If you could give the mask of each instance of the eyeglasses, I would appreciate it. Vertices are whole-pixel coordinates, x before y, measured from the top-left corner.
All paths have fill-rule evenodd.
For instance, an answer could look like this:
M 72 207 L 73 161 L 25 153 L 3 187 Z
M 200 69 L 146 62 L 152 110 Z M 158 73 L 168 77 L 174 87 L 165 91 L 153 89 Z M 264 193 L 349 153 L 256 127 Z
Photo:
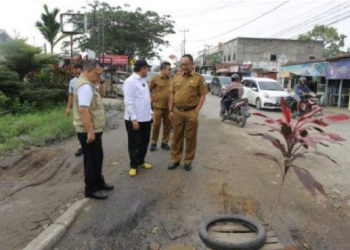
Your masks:
M 101 78 L 103 74 L 104 73 L 98 73 L 94 72 L 97 77 Z

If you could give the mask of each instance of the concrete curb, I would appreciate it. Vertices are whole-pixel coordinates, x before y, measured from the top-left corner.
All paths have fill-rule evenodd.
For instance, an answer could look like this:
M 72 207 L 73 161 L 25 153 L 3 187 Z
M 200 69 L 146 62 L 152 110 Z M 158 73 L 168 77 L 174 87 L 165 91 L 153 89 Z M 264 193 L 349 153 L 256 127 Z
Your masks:
M 41 232 L 39 236 L 30 242 L 23 250 L 49 250 L 53 248 L 58 242 L 66 232 L 72 223 L 74 222 L 82 208 L 86 205 L 89 200 L 85 198 L 76 202 L 52 224 L 42 232 Z

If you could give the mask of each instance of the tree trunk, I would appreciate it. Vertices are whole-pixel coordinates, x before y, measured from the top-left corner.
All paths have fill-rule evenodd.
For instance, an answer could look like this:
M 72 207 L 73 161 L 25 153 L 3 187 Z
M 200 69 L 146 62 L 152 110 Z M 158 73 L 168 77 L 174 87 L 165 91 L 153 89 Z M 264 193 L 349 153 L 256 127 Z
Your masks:
M 53 51 L 54 47 L 53 43 L 50 43 L 51 49 L 51 55 L 53 55 Z

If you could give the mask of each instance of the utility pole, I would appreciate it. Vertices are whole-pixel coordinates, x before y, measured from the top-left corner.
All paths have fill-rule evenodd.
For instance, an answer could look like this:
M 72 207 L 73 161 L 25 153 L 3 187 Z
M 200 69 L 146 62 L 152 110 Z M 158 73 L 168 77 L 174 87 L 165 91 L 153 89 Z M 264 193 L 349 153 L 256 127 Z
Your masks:
M 186 33 L 190 31 L 187 29 L 188 30 L 185 29 L 183 30 L 181 30 L 179 31 L 184 33 L 183 48 L 183 55 L 186 54 L 186 46 L 185 48 L 186 44 Z

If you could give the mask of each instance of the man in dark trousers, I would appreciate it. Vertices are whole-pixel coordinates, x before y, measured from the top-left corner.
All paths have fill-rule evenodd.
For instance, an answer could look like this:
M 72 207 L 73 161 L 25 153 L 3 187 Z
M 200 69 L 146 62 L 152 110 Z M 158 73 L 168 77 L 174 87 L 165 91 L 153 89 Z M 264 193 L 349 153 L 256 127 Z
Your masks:
M 153 128 L 151 142 L 150 151 L 156 151 L 161 125 L 163 125 L 163 133 L 161 145 L 161 148 L 165 150 L 170 150 L 168 143 L 170 137 L 171 127 L 171 123 L 169 119 L 169 109 L 168 105 L 170 96 L 169 90 L 171 78 L 170 79 L 171 68 L 171 64 L 168 62 L 162 62 L 160 68 L 161 71 L 159 75 L 154 76 L 150 81 L 150 85 L 149 87 L 152 94 L 153 104 Z
M 105 87 L 103 83 L 100 83 L 98 91 L 96 87 L 103 74 L 103 69 L 98 61 L 93 60 L 86 65 L 84 73 L 81 74 L 76 84 L 73 94 L 73 105 L 74 123 L 78 138 L 82 147 L 84 156 L 85 191 L 85 197 L 88 197 L 96 199 L 105 199 L 109 196 L 102 190 L 112 190 L 113 186 L 106 184 L 102 172 L 103 159 L 102 136 L 106 121 L 103 103 L 100 92 L 104 97 Z
M 145 80 L 149 67 L 152 67 L 143 59 L 138 59 L 134 65 L 134 73 L 124 82 L 123 87 L 125 107 L 125 113 L 124 117 L 128 136 L 128 148 L 130 160 L 130 167 L 129 176 L 133 177 L 137 175 L 137 170 L 139 166 L 145 169 L 151 169 L 152 165 L 145 162 L 145 159 L 149 143 L 152 123 L 152 114 L 150 94 L 149 88 Z

